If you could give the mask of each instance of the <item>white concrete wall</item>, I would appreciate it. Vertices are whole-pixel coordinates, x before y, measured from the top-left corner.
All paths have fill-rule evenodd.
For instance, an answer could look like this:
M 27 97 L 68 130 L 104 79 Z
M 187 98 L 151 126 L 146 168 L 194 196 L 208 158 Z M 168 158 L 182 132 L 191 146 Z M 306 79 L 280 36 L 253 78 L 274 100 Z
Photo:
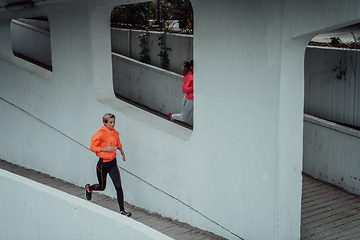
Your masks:
M 300 239 L 300 233 L 304 88 L 304 57 L 307 44 L 318 32 L 331 30 L 358 22 L 360 18 L 357 0 L 283 1 L 231 1 L 208 1 L 192 0 L 195 20 L 194 50 L 195 72 L 194 130 L 190 131 L 118 100 L 114 97 L 111 60 L 110 13 L 114 6 L 125 2 L 111 0 L 54 2 L 20 12 L 1 12 L 0 29 L 0 82 L 0 109 L 4 114 L 0 114 L 0 158 L 53 175 L 81 186 L 96 182 L 95 169 L 96 157 L 87 149 L 92 135 L 102 126 L 101 117 L 105 112 L 113 112 L 116 116 L 117 125 L 127 158 L 126 162 L 119 163 L 126 171 L 121 172 L 126 201 L 144 208 L 213 232 L 230 239 Z M 34 67 L 26 66 L 12 57 L 9 24 L 11 18 L 26 17 L 30 15 L 47 15 L 50 21 L 53 71 L 50 76 Z M 110 184 L 105 193 L 111 196 L 116 195 Z
M 356 61 L 360 53 L 356 50 L 319 47 L 308 47 L 306 51 L 305 64 L 305 99 L 304 112 L 311 115 L 333 121 L 358 126 L 360 126 L 360 113 L 359 109 L 360 103 L 360 88 L 359 79 L 356 74 L 360 72 L 360 61 Z M 337 79 L 338 71 L 334 73 L 333 68 L 340 63 L 346 71 L 346 75 L 342 76 L 342 79 Z
M 182 101 L 184 94 L 182 92 L 183 80 L 183 76 L 163 69 L 146 64 L 140 62 L 123 56 L 118 54 L 113 54 L 112 61 L 113 70 L 114 92 L 124 97 L 167 115 L 170 112 L 177 113 L 181 113 Z M 186 121 L 188 124 L 193 125 L 193 112 Z
M 360 151 L 359 147 L 360 141 L 360 131 L 342 126 L 319 118 L 308 115 L 305 115 L 304 120 L 304 164 L 303 166 L 304 172 L 316 178 L 330 183 L 340 187 L 349 192 L 360 196 L 360 164 L 359 159 Z
M 40 240 L 75 239 L 79 240 L 84 239 L 89 240 L 94 239 L 125 239 L 132 240 L 136 239 L 149 240 L 168 240 L 172 239 L 138 222 L 113 211 L 109 210 L 87 201 L 60 191 L 35 182 L 0 169 L 0 183 L 2 191 L 0 198 L 0 239 L 7 239 L 11 240 L 20 239 L 25 239 L 30 240 L 35 239 Z
M 182 75 L 183 69 L 183 63 L 184 61 L 193 59 L 193 35 L 171 34 L 166 35 L 166 46 L 172 50 L 168 52 L 169 60 L 169 70 L 177 73 Z M 141 40 L 137 37 L 144 31 L 138 30 L 130 30 L 111 28 L 111 36 L 112 48 L 113 52 L 127 56 L 140 61 L 140 55 L 141 49 L 139 45 Z M 157 32 L 149 31 L 149 56 L 151 60 L 150 64 L 161 68 L 160 57 L 156 55 L 160 53 L 160 46 L 158 45 L 159 41 L 158 38 L 160 34 Z

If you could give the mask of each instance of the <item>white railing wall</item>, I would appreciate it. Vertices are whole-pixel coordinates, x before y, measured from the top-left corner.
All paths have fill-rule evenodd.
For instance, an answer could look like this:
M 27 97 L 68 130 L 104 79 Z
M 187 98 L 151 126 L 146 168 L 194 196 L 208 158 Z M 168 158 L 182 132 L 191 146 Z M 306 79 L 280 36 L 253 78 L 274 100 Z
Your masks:
M 351 125 L 360 126 L 360 74 L 360 58 L 359 51 L 355 50 L 334 48 L 318 47 L 307 47 L 305 57 L 305 70 L 304 74 L 305 80 L 305 92 L 304 113 L 332 121 Z M 346 70 L 346 74 L 340 79 L 337 78 L 339 71 L 334 72 L 333 68 L 340 64 Z
M 170 112 L 177 113 L 181 113 L 181 105 L 184 94 L 182 92 L 183 79 L 181 75 L 156 67 L 146 64 L 118 54 L 112 54 L 114 92 L 119 95 L 157 111 L 167 115 Z M 193 115 L 192 113 L 186 122 L 191 125 L 193 124 Z
M 44 20 L 40 20 L 30 19 L 21 18 L 19 19 L 14 20 L 31 26 L 45 30 L 49 32 L 50 32 L 50 26 L 49 21 Z
M 360 195 L 360 163 L 359 159 L 360 153 L 360 131 L 330 122 L 322 119 L 305 114 L 304 119 L 304 133 L 303 164 L 303 171 L 311 176 L 326 182 L 336 185 L 353 194 Z
M 57 239 L 75 239 L 80 240 L 84 239 L 89 240 L 110 239 L 114 238 L 128 240 L 138 239 L 147 240 L 168 240 L 172 239 L 128 217 L 125 217 L 116 212 L 101 207 L 88 201 L 24 178 L 0 169 L 0 182 L 2 193 L 0 200 L 0 211 L 2 215 L 0 218 L 0 239 L 36 239 L 40 240 Z

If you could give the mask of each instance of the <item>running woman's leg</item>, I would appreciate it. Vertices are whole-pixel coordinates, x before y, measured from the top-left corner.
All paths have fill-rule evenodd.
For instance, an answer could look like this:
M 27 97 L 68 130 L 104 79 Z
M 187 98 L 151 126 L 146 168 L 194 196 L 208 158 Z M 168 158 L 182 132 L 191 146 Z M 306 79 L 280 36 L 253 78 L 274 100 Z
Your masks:
M 112 180 L 116 190 L 117 194 L 117 198 L 120 210 L 120 212 L 125 211 L 124 204 L 123 190 L 122 190 L 120 174 L 117 164 L 114 164 L 111 168 L 109 172 L 109 174 Z
M 172 120 L 185 121 L 186 121 L 189 116 L 193 110 L 193 101 L 186 99 L 186 97 L 184 97 L 183 102 L 181 114 L 172 114 L 171 117 Z
M 99 161 L 96 167 L 97 176 L 98 180 L 99 183 L 97 184 L 91 185 L 88 189 L 91 191 L 102 191 L 105 189 L 106 185 L 106 181 L 107 173 L 109 172 L 105 171 L 108 169 L 104 168 L 104 166 L 103 159 L 99 159 Z

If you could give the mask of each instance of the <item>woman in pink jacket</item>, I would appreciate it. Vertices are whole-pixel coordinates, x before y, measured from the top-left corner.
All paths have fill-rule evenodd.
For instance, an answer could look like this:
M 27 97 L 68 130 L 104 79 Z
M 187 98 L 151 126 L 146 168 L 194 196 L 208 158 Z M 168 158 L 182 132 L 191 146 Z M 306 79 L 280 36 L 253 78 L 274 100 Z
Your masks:
M 184 80 L 182 92 L 186 93 L 183 99 L 182 104 L 182 110 L 180 114 L 173 114 L 171 111 L 168 115 L 168 120 L 170 121 L 177 120 L 182 121 L 186 121 L 186 120 L 193 110 L 193 101 L 194 97 L 193 90 L 193 60 L 184 62 L 184 69 L 183 76 L 184 74 L 183 80 Z

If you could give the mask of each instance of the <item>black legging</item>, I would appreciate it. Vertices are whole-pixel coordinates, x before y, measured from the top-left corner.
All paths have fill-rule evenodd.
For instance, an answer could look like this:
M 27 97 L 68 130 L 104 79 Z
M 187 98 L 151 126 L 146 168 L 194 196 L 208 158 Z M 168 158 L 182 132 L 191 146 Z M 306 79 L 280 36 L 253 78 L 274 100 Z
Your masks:
M 116 158 L 109 162 L 103 162 L 103 158 L 100 158 L 97 164 L 96 170 L 99 183 L 100 184 L 95 184 L 90 186 L 89 189 L 91 191 L 102 191 L 104 190 L 106 186 L 106 182 L 107 174 L 109 173 L 114 185 L 117 192 L 117 198 L 120 210 L 120 211 L 124 211 L 124 206 L 123 191 L 122 189 L 120 175 L 118 167 Z

